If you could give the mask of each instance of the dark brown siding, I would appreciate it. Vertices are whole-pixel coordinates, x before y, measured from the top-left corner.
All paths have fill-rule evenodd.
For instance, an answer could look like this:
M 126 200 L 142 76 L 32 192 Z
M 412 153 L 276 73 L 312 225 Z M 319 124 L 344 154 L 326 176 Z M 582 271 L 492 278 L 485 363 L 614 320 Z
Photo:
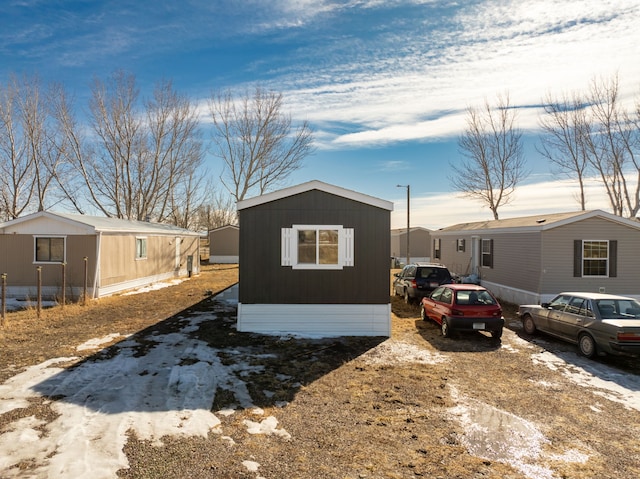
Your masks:
M 239 214 L 240 232 L 240 276 L 239 301 L 245 304 L 388 304 L 390 300 L 389 271 L 390 231 L 390 211 L 317 190 L 307 192 L 241 210 Z M 281 228 L 290 228 L 293 224 L 338 225 L 354 229 L 354 266 L 338 270 L 294 270 L 290 267 L 281 266 Z

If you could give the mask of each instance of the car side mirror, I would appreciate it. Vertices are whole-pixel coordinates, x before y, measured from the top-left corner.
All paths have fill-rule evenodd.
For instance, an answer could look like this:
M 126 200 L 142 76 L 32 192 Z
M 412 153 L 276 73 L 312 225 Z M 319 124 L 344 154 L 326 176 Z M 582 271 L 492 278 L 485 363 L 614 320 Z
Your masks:
M 400 273 L 394 273 L 394 275 L 393 276 L 397 278 L 400 277 Z
M 548 309 L 550 307 L 550 303 L 542 303 L 541 306 L 543 308 Z

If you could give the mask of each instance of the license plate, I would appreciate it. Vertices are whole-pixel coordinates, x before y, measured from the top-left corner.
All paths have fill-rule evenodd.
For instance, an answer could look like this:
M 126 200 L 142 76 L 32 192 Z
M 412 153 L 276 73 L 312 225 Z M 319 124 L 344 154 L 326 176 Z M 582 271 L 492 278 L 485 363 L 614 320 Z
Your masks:
M 485 329 L 485 323 L 473 323 L 473 329 L 480 330 L 481 330 Z
M 439 283 L 435 282 L 431 282 L 430 285 L 431 288 L 435 288 L 439 286 Z

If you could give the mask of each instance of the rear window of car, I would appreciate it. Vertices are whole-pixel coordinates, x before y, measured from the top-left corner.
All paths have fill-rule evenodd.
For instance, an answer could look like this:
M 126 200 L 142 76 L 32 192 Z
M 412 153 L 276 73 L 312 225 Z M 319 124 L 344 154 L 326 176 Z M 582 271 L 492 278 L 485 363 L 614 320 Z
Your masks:
M 604 319 L 635 319 L 640 318 L 640 303 L 633 300 L 598 300 L 596 304 L 600 312 L 600 316 Z
M 456 304 L 461 305 L 495 305 L 496 301 L 487 291 L 467 290 L 458 290 L 456 294 Z

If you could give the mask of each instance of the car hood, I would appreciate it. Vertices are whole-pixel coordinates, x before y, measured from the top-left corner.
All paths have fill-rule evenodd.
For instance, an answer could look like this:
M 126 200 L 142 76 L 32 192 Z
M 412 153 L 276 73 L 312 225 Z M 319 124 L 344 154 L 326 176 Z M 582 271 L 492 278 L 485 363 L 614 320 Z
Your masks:
M 602 323 L 611 325 L 616 327 L 623 328 L 635 328 L 640 329 L 640 319 L 602 319 Z

